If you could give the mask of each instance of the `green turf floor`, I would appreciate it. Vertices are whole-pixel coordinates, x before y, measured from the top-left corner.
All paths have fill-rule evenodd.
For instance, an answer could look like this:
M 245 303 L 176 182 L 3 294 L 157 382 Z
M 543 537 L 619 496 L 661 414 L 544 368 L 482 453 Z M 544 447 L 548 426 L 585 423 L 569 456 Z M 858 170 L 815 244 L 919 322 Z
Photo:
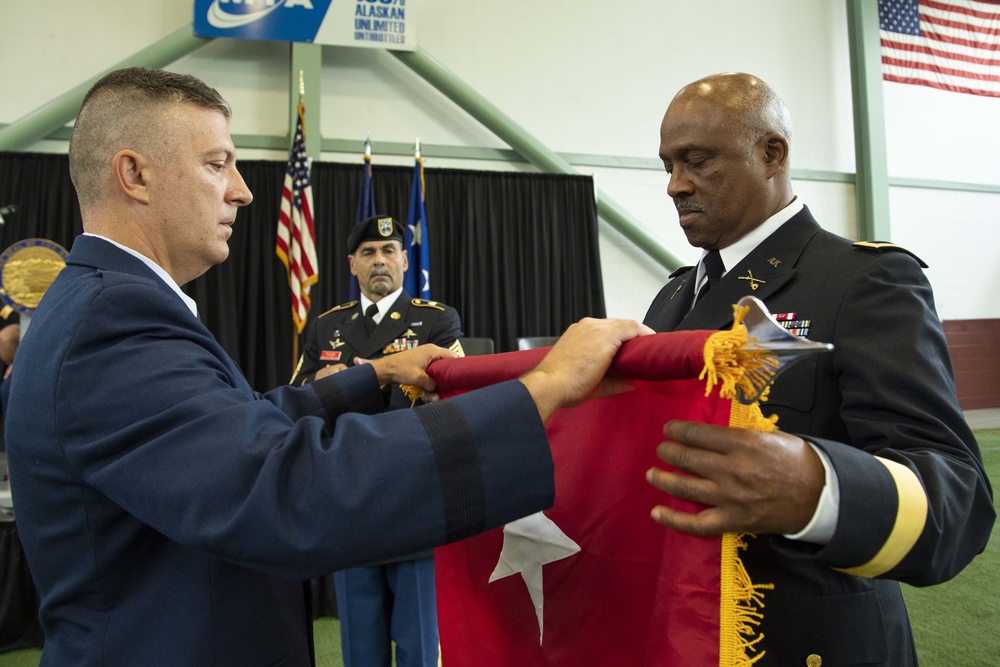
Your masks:
M 986 549 L 964 570 L 952 580 L 936 586 L 919 588 L 903 585 L 902 589 L 910 614 L 922 667 L 995 667 L 1000 664 L 1000 580 L 996 577 L 1000 568 L 1000 528 L 995 525 Z M 994 506 L 1000 508 L 1000 430 L 981 430 L 976 433 L 982 452 L 987 474 L 994 488 Z
M 995 527 L 987 549 L 953 580 L 940 585 L 927 588 L 916 588 L 904 585 L 903 592 L 909 609 L 922 667 L 995 667 L 1000 664 L 1000 579 L 995 575 L 1000 569 L 1000 528 Z M 339 624 L 336 619 L 323 618 L 316 621 L 315 628 L 317 667 L 343 667 L 339 639 Z M 995 489 L 1000 482 L 1000 430 L 982 430 L 977 433 L 988 475 Z M 41 651 L 27 650 L 0 654 L 0 667 L 37 667 Z M 1000 494 L 995 494 L 995 503 L 1000 511 Z

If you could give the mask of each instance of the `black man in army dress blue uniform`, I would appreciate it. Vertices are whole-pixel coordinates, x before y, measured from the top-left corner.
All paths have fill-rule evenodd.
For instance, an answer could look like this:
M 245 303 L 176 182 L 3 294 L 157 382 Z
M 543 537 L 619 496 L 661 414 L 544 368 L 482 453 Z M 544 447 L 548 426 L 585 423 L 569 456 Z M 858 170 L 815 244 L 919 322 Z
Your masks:
M 290 384 L 301 385 L 356 364 L 356 359 L 375 359 L 427 343 L 460 351 L 461 325 L 457 310 L 433 301 L 413 298 L 400 286 L 409 261 L 403 247 L 404 231 L 401 224 L 388 216 L 375 216 L 356 225 L 348 240 L 351 273 L 358 278 L 361 300 L 341 304 L 318 316 L 307 330 L 302 356 Z M 426 552 L 390 562 L 338 571 L 334 577 L 345 667 L 389 667 L 392 641 L 396 643 L 396 666 L 401 667 L 434 667 L 439 659 L 433 552 Z M 395 385 L 391 390 L 390 408 L 409 408 L 411 403 Z
M 733 323 L 733 304 L 748 294 L 760 299 L 791 332 L 834 345 L 831 353 L 793 367 L 779 377 L 761 408 L 766 415 L 777 415 L 780 430 L 768 434 L 696 425 L 678 439 L 675 422 L 657 455 L 691 476 L 655 472 L 650 480 L 660 490 L 712 508 L 689 516 L 657 510 L 653 516 L 664 525 L 703 535 L 732 531 L 753 534 L 740 556 L 748 574 L 764 596 L 755 649 L 762 665 L 855 665 L 911 667 L 919 663 L 899 581 L 922 587 L 952 578 L 987 544 L 996 515 L 978 444 L 958 404 L 946 341 L 922 261 L 894 244 L 853 242 L 823 229 L 792 189 L 790 153 L 791 120 L 787 107 L 766 83 L 744 72 L 708 76 L 683 88 L 672 100 L 661 123 L 660 156 L 669 175 L 667 188 L 688 243 L 704 250 L 700 265 L 676 272 L 651 304 L 644 323 L 657 331 L 728 329 Z

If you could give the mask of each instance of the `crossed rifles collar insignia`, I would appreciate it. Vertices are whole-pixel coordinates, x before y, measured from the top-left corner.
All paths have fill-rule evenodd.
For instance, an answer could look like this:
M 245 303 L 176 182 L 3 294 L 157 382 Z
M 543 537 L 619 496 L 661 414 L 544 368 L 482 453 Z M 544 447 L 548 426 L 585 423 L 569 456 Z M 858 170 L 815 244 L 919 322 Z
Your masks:
M 747 269 L 747 276 L 739 276 L 739 280 L 746 280 L 750 281 L 750 286 L 752 291 L 756 291 L 761 284 L 766 284 L 766 281 L 758 278 L 754 277 L 751 270 Z

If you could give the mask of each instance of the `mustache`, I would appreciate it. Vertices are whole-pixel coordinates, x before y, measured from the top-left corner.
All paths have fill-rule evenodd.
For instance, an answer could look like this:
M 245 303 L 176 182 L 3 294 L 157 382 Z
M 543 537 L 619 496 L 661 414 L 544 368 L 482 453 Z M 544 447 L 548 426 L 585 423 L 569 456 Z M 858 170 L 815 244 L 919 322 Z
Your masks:
M 369 279 L 378 276 L 387 276 L 391 277 L 391 272 L 387 268 L 383 267 L 373 267 L 369 273 Z
M 683 214 L 687 212 L 704 212 L 704 208 L 702 205 L 686 201 L 680 201 L 675 204 L 675 207 L 679 214 Z

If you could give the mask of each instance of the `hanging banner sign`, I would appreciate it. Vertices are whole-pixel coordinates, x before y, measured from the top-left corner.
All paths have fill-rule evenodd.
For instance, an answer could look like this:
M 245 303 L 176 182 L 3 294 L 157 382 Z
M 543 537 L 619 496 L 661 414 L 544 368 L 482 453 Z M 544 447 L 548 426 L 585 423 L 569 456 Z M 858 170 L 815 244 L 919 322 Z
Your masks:
M 415 0 L 194 0 L 194 31 L 197 36 L 296 42 L 402 50 L 414 50 L 416 46 Z

